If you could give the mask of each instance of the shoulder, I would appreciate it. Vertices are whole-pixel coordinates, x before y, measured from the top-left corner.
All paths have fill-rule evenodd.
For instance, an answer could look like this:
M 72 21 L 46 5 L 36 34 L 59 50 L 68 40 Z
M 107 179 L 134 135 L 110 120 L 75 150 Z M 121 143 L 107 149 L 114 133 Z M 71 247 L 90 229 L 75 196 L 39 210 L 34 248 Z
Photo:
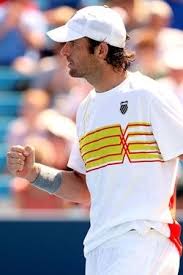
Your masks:
M 172 100 L 175 101 L 177 101 L 176 97 L 172 91 L 164 88 L 159 82 L 139 72 L 135 72 L 137 73 L 132 73 L 131 77 L 130 75 L 130 80 L 133 93 L 134 92 L 143 98 L 149 101 L 151 101 L 155 100 L 164 102 Z
M 137 71 L 138 72 L 132 73 L 130 73 L 129 77 L 131 86 L 133 90 L 136 90 L 149 93 L 149 94 L 153 93 L 152 94 L 157 92 L 158 89 L 159 91 L 159 86 L 157 82 L 153 79 Z

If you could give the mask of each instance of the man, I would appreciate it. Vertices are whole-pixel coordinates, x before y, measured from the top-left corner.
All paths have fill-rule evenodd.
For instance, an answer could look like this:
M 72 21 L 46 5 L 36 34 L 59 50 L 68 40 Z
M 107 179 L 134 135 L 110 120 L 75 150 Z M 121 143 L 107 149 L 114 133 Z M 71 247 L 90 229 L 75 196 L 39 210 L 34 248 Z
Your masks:
M 174 183 L 178 157 L 183 157 L 183 116 L 180 105 L 173 96 L 167 96 L 158 90 L 157 83 L 139 73 L 127 73 L 127 68 L 134 55 L 125 51 L 126 32 L 121 17 L 114 11 L 107 7 L 91 6 L 78 11 L 67 24 L 49 32 L 49 36 L 56 41 L 65 44 L 60 53 L 67 58 L 71 77 L 84 77 L 94 88 L 80 106 L 77 115 L 77 124 L 78 140 L 73 147 L 68 165 L 73 171 L 59 171 L 43 166 L 34 162 L 34 150 L 30 147 L 13 146 L 8 153 L 8 168 L 13 175 L 27 178 L 34 185 L 63 198 L 78 202 L 91 202 L 91 210 L 90 214 L 91 226 L 84 242 L 85 247 L 84 251 L 86 258 L 86 275 L 93 275 L 163 275 L 173 275 L 178 273 L 179 261 L 181 246 L 179 239 L 180 229 L 171 214 L 175 184 Z
M 164 77 L 159 79 L 158 81 L 162 88 L 162 89 L 169 90 L 173 91 L 180 101 L 183 109 L 183 61 L 182 63 L 183 57 L 183 44 L 182 47 L 177 47 L 167 50 L 167 51 L 164 56 L 163 60 L 165 65 L 167 69 L 167 75 Z M 183 38 L 183 32 L 182 34 L 182 40 Z
M 22 60 L 31 61 L 38 60 L 40 56 L 40 50 L 44 48 L 46 41 L 45 36 L 45 32 L 47 29 L 47 23 L 43 15 L 35 3 L 35 1 L 25 0 L 7 0 L 4 4 L 0 5 L 0 22 L 1 26 L 0 33 L 0 45 L 1 49 L 0 54 L 0 65 L 9 66 L 15 65 Z

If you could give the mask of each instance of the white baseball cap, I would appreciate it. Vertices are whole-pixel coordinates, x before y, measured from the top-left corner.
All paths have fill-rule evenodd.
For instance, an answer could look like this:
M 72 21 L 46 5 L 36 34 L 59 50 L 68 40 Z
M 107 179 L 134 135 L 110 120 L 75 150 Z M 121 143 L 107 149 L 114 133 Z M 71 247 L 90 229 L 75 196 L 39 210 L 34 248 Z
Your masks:
M 77 11 L 73 17 L 64 25 L 60 27 L 54 29 L 47 32 L 47 35 L 53 40 L 59 43 L 72 41 L 83 37 L 87 37 L 97 41 L 103 41 L 113 46 L 121 48 L 125 48 L 126 35 L 126 31 L 124 23 L 121 16 L 117 12 L 110 8 L 106 6 L 90 6 L 81 9 Z

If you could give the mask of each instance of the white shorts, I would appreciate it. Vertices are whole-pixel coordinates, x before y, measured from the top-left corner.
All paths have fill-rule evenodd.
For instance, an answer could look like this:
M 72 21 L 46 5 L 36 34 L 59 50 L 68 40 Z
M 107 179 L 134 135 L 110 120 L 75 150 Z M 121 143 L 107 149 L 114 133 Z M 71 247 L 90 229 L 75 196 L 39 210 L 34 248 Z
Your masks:
M 178 251 L 173 243 L 168 239 L 164 236 L 155 230 L 151 230 L 143 236 L 136 231 L 130 231 L 117 238 L 111 240 L 98 247 L 86 255 L 86 275 L 178 275 L 180 257 Z

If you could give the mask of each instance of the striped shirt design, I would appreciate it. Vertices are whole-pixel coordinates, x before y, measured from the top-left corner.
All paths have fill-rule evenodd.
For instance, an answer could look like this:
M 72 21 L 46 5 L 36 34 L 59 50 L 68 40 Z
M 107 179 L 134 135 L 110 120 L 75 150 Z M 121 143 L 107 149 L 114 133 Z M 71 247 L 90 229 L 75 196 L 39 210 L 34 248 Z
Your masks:
M 127 125 L 123 130 L 120 124 L 116 124 L 102 127 L 90 132 L 83 136 L 80 140 L 80 147 L 81 155 L 85 164 L 87 172 L 96 169 L 110 165 L 118 164 L 124 162 L 125 156 L 127 157 L 130 163 L 141 162 L 148 162 L 163 161 L 160 151 L 152 133 L 151 126 L 149 123 L 141 122 L 134 122 Z

